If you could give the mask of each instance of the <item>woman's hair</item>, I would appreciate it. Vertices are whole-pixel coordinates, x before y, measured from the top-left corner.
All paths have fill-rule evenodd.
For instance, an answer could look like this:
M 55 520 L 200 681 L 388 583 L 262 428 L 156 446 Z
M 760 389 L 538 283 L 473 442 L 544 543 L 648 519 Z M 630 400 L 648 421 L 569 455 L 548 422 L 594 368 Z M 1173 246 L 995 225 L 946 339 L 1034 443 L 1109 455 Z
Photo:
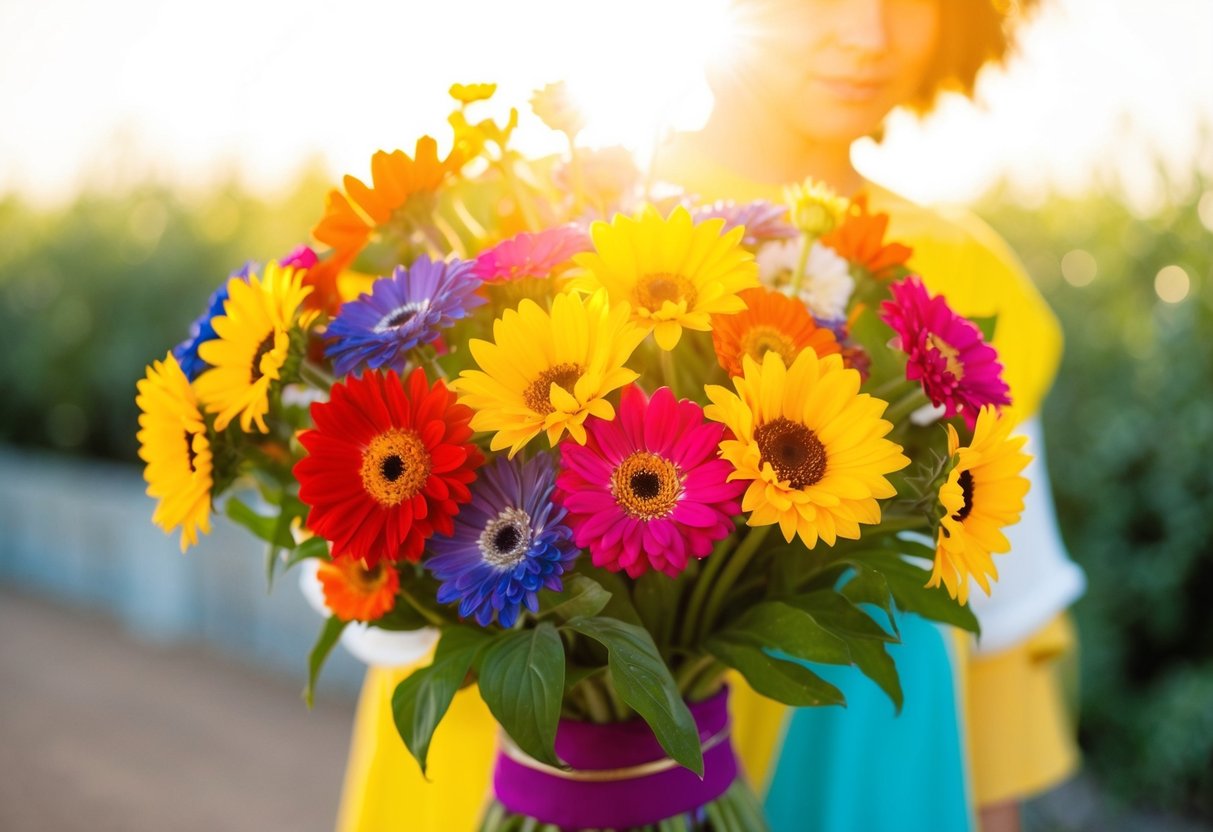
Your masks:
M 944 91 L 957 91 L 971 96 L 979 70 L 988 63 L 1002 63 L 1013 49 L 1015 28 L 1037 4 L 1037 0 L 941 0 L 939 44 L 934 61 L 914 99 L 907 105 L 922 115 L 933 109 L 939 94 Z

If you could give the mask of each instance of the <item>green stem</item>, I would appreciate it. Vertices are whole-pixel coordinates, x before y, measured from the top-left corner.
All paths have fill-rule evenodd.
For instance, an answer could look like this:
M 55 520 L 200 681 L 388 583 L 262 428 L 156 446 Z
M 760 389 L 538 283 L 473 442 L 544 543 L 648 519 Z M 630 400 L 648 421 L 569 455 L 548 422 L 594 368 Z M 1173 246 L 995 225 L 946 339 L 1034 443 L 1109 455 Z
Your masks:
M 745 568 L 753 558 L 773 525 L 765 525 L 752 528 L 730 557 L 720 577 L 712 588 L 698 631 L 701 640 L 706 637 L 719 614 L 725 599 Z
M 925 529 L 931 527 L 931 521 L 925 516 L 919 515 L 889 516 L 885 515 L 882 519 L 878 528 L 880 534 L 892 533 Z
M 806 275 L 807 261 L 812 247 L 816 240 L 816 236 L 811 234 L 805 233 L 802 238 L 803 243 L 796 269 L 793 275 L 792 290 L 792 296 L 798 298 L 802 289 Z
M 602 724 L 614 721 L 611 707 L 602 690 L 591 680 L 587 680 L 580 685 L 591 721 Z
M 711 665 L 714 660 L 711 655 L 705 654 L 695 659 L 684 662 L 675 675 L 675 679 L 679 691 L 686 699 L 691 689 L 692 684 L 702 670 Z
M 893 394 L 903 391 L 903 388 L 907 389 L 919 386 L 917 382 L 908 382 L 904 376 L 896 376 L 887 380 L 876 387 L 868 391 L 869 395 L 882 400 L 889 401 L 893 398 Z
M 673 360 L 672 350 L 663 349 L 658 344 L 659 361 L 663 382 L 671 391 L 677 394 L 676 380 L 677 378 L 677 370 Z
M 723 567 L 723 563 L 727 558 L 729 543 L 734 539 L 731 535 L 717 544 L 698 577 L 694 582 L 694 586 L 682 623 L 679 642 L 688 647 L 694 647 L 695 625 L 717 574 Z
M 435 612 L 422 604 L 402 585 L 397 592 L 424 618 L 431 624 L 436 627 L 443 627 L 448 625 L 448 622 Z
M 299 366 L 299 378 L 307 384 L 323 392 L 329 391 L 335 382 L 335 378 L 325 370 L 307 361 L 302 361 Z
M 930 403 L 920 387 L 916 385 L 899 399 L 888 407 L 883 415 L 883 419 L 897 425 L 908 416 L 922 407 Z

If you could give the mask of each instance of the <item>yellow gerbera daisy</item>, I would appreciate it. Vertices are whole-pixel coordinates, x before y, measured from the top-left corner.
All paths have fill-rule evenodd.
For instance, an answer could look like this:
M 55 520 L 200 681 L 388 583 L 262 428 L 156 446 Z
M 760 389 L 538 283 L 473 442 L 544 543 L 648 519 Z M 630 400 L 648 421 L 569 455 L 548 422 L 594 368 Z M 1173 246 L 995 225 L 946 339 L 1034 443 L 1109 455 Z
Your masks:
M 221 432 L 238 415 L 242 431 L 251 432 L 255 423 L 259 433 L 269 432 L 264 418 L 269 409 L 269 389 L 272 382 L 278 380 L 290 348 L 290 330 L 295 325 L 301 301 L 312 289 L 301 284 L 301 272 L 271 262 L 262 278 L 250 274 L 247 282 L 237 276 L 228 282 L 229 297 L 224 306 L 224 315 L 215 317 L 211 322 L 218 337 L 199 346 L 199 356 L 212 367 L 195 380 L 195 391 L 208 412 L 216 414 L 215 429 Z M 304 325 L 314 317 L 314 313 L 305 313 Z
M 710 332 L 710 316 L 744 311 L 745 305 L 737 293 L 758 285 L 757 268 L 753 256 L 740 245 L 745 228 L 738 227 L 722 235 L 724 220 L 717 218 L 695 224 L 687 210 L 679 206 L 666 219 L 649 207 L 637 219 L 618 214 L 610 224 L 596 221 L 590 229 L 595 252 L 575 256 L 574 261 L 589 272 L 574 283 L 574 287 L 590 290 L 606 288 L 612 302 L 629 302 L 635 322 L 654 334 L 659 347 L 671 351 L 681 338 L 683 328 Z
M 956 430 L 948 424 L 949 454 L 958 461 L 938 493 L 944 513 L 939 530 L 934 568 L 927 586 L 944 585 L 951 596 L 963 604 L 968 600 L 970 575 L 989 595 L 991 579 L 998 580 L 992 554 L 1009 552 L 1010 544 L 1001 529 L 1019 521 L 1030 482 L 1020 474 L 1032 457 L 1022 451 L 1026 436 L 1009 437 L 1011 423 L 989 406 L 979 412 L 970 446 L 961 449 Z
M 140 458 L 145 461 L 144 477 L 148 485 L 147 494 L 159 500 L 152 521 L 168 534 L 178 527 L 182 529 L 180 545 L 183 552 L 198 541 L 199 532 L 207 534 L 210 530 L 211 491 L 213 483 L 212 453 L 204 421 L 188 379 L 170 351 L 163 361 L 155 361 L 147 370 L 146 377 L 138 382 L 136 402 L 140 410 L 138 438 Z
M 809 549 L 820 540 L 832 546 L 838 538 L 859 539 L 861 524 L 878 524 L 881 514 L 877 500 L 894 496 L 895 490 L 885 476 L 910 464 L 898 445 L 883 438 L 893 427 L 881 417 L 888 403 L 858 392 L 862 379 L 857 371 L 845 368 L 841 355 L 819 356 L 807 346 L 788 368 L 774 350 L 764 354 L 761 365 L 748 355 L 743 357 L 743 375 L 732 379 L 737 393 L 713 384 L 705 389 L 712 403 L 704 410 L 707 418 L 723 423 L 735 436 L 720 443 L 721 454 L 736 467 L 729 480 L 751 480 L 741 505 L 751 527 L 778 523 L 787 542 L 797 535 Z
M 493 342 L 471 339 L 469 347 L 480 370 L 465 370 L 452 386 L 460 393 L 460 402 L 476 411 L 470 424 L 476 431 L 497 431 L 491 442 L 492 451 L 508 447 L 511 458 L 541 430 L 546 431 L 551 446 L 555 446 L 565 430 L 580 444 L 586 443 L 585 419 L 590 415 L 613 420 L 614 409 L 604 396 L 636 379 L 639 374 L 623 366 L 644 337 L 646 332 L 630 323 L 627 304 L 610 305 L 604 291 L 588 297 L 567 293 L 556 296 L 549 314 L 531 299 L 522 300 L 517 310 L 508 310 L 494 322 Z

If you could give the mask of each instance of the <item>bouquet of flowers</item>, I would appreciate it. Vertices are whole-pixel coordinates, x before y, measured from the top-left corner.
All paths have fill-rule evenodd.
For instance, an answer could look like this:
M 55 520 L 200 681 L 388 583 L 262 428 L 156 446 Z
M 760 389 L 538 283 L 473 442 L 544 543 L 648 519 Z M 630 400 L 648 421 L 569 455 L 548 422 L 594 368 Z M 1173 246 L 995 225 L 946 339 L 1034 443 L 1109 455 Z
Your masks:
M 402 739 L 424 770 L 431 738 L 457 690 L 473 682 L 504 732 L 486 829 L 539 828 L 761 829 L 761 810 L 740 778 L 728 737 L 726 677 L 740 678 L 760 694 L 796 707 L 842 704 L 843 694 L 813 671 L 814 664 L 855 665 L 900 705 L 902 692 L 886 645 L 898 641 L 894 608 L 976 631 L 966 600 L 970 577 L 988 592 L 996 573 L 991 555 L 1009 548 L 1000 528 L 1017 520 L 1028 485 L 1020 473 L 1028 459 L 998 411 L 1011 400 L 989 337 L 994 321 L 967 321 L 905 268 L 910 249 L 884 239 L 888 219 L 810 182 L 788 188 L 786 204 L 710 204 L 673 191 L 656 200 L 626 153 L 580 147 L 580 118 L 558 84 L 535 94 L 535 114 L 568 139 L 566 154 L 528 160 L 511 143 L 519 118 L 471 120 L 494 85 L 454 86 L 453 148 L 443 157 L 427 136 L 411 152 L 374 153 L 371 185 L 347 175 L 312 234 L 325 252 L 302 248 L 264 267 L 247 266 L 223 282 L 184 342 L 150 367 L 138 387 L 141 453 L 158 526 L 180 530 L 183 549 L 208 530 L 215 506 L 269 544 L 268 575 L 314 559 L 329 615 L 310 659 L 308 697 L 325 657 L 350 621 L 387 631 L 437 630 L 433 659 L 399 684 L 393 710 Z

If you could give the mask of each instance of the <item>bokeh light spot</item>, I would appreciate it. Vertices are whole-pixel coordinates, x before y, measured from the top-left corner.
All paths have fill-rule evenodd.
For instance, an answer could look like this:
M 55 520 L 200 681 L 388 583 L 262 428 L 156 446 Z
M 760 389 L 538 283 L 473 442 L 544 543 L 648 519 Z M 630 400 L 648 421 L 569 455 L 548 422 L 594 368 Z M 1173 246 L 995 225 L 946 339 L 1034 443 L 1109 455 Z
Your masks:
M 1182 302 L 1188 296 L 1191 286 L 1190 278 L 1184 269 L 1177 265 L 1169 265 L 1162 268 L 1156 275 L 1154 283 L 1155 291 L 1159 298 L 1165 302 L 1175 304 Z
M 1062 275 L 1066 282 L 1075 287 L 1081 287 L 1089 285 L 1094 279 L 1098 269 L 1096 259 L 1088 252 L 1081 249 L 1076 249 L 1067 253 L 1062 257 L 1061 264 Z

